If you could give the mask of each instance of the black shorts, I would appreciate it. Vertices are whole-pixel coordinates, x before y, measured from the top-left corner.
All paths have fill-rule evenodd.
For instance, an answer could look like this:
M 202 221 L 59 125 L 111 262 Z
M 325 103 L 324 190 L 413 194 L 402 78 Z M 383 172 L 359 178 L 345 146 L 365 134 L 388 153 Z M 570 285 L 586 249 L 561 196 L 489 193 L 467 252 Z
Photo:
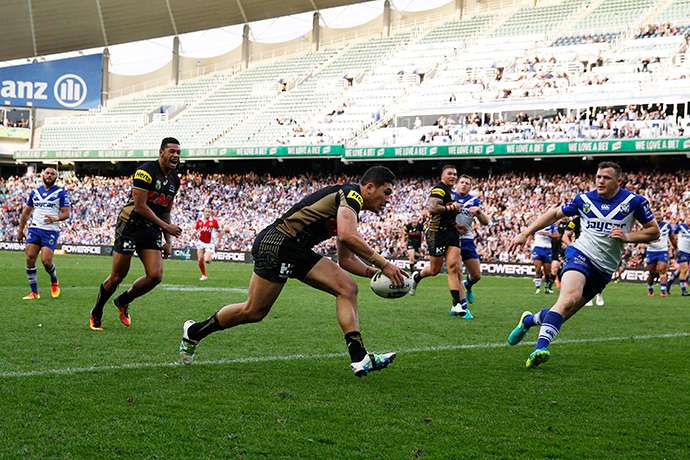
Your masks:
M 441 230 L 437 232 L 429 230 L 426 235 L 429 252 L 430 257 L 441 257 L 445 256 L 448 247 L 461 247 L 459 232 L 455 229 L 451 229 L 449 230 Z
M 407 246 L 407 250 L 411 250 L 412 249 L 416 251 L 414 252 L 420 252 L 421 248 L 421 243 L 417 244 L 418 243 L 410 243 L 408 242 Z
M 147 250 L 157 250 L 162 251 L 162 234 L 160 228 L 155 226 L 145 226 L 132 224 L 118 219 L 116 227 L 115 241 L 113 247 L 113 251 L 121 254 L 130 255 L 136 251 Z
M 563 261 L 565 256 L 565 250 L 560 247 L 560 244 L 555 250 L 552 246 L 552 260 L 556 260 Z
M 255 239 L 252 249 L 252 256 L 254 264 L 254 273 L 267 280 L 280 283 L 285 283 L 289 277 L 303 281 L 314 266 L 320 261 L 323 256 L 300 246 L 292 239 L 270 226 L 260 232 Z

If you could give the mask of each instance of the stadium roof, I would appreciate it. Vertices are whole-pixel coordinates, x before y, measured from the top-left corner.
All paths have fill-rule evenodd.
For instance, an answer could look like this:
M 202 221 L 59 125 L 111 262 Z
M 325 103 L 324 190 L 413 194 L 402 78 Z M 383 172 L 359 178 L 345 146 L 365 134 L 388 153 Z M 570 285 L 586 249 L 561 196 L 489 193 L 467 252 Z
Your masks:
M 41 56 L 71 51 L 82 50 L 211 29 L 364 2 L 363 0 L 286 0 L 279 2 L 259 0 L 97 0 L 90 2 L 79 0 L 11 0 L 3 3 L 2 33 L 0 37 L 0 61 Z

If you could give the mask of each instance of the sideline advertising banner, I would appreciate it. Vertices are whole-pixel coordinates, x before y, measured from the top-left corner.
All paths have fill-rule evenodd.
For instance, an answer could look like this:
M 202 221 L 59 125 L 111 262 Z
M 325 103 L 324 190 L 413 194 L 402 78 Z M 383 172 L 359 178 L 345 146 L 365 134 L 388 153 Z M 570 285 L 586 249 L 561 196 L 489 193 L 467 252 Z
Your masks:
M 0 68 L 0 104 L 7 106 L 79 110 L 86 110 L 99 107 L 101 100 L 102 74 L 102 54 L 93 55 Z

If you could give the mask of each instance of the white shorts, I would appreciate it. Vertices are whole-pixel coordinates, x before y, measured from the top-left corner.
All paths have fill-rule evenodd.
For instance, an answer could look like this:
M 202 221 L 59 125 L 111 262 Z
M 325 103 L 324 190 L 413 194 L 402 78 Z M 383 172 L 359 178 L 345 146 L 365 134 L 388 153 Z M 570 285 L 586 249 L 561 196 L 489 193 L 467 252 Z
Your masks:
M 209 252 L 213 254 L 215 251 L 215 244 L 211 243 L 206 243 L 199 241 L 197 244 L 196 249 L 198 250 L 202 249 Z

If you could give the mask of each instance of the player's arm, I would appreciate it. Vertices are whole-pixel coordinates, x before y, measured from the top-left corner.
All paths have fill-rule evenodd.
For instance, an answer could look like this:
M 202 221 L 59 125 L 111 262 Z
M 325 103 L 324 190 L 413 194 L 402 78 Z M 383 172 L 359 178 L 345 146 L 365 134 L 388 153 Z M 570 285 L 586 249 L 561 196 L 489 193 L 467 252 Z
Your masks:
M 574 230 L 568 229 L 564 232 L 564 233 L 562 237 L 562 242 L 566 244 L 566 246 L 569 246 L 573 244 L 574 240 L 573 238 L 574 234 Z
M 642 225 L 642 230 L 631 232 L 626 234 L 621 227 L 614 227 L 609 236 L 609 238 L 614 238 L 629 243 L 649 243 L 660 238 L 660 230 L 656 220 L 652 219 L 652 220 Z
M 468 209 L 469 213 L 475 217 L 476 217 L 479 222 L 482 226 L 486 226 L 489 224 L 490 220 L 489 216 L 478 206 L 473 206 Z
M 26 225 L 30 216 L 33 211 L 33 207 L 26 205 L 21 215 L 20 220 L 17 236 L 19 242 L 21 243 L 25 237 L 25 233 L 24 235 Z
M 430 215 L 438 215 L 453 211 L 456 209 L 456 202 L 451 202 L 446 205 L 443 204 L 443 200 L 439 198 L 433 196 L 429 199 L 429 203 L 427 209 Z
M 565 216 L 560 207 L 554 207 L 543 214 L 524 230 L 514 237 L 508 248 L 509 252 L 514 252 L 519 247 L 524 245 L 529 237 L 540 229 L 551 225 L 560 219 Z
M 669 233 L 669 241 L 671 245 L 671 246 L 674 251 L 678 249 L 677 240 L 677 238 L 675 234 L 673 233 Z
M 391 279 L 395 286 L 400 287 L 404 285 L 404 276 L 408 276 L 400 268 L 389 262 L 368 245 L 357 230 L 357 216 L 353 210 L 345 206 L 339 206 L 337 214 L 337 226 L 338 230 L 337 241 L 338 262 L 341 267 L 352 274 L 365 277 L 373 276 L 376 271 L 362 262 L 359 258 L 369 261 Z
M 135 212 L 150 222 L 160 227 L 166 235 L 166 241 L 169 235 L 178 236 L 182 233 L 180 227 L 171 224 L 159 218 L 155 214 L 147 204 L 148 196 L 148 191 L 137 188 L 132 188 L 132 194 L 135 208 Z M 170 214 L 174 200 L 173 198 L 170 202 L 163 216 L 167 216 L 167 219 L 170 220 Z
M 70 219 L 71 207 L 67 206 L 60 208 L 61 213 L 57 216 L 46 216 L 45 218 L 45 222 L 48 223 L 53 223 L 57 221 L 64 221 Z

